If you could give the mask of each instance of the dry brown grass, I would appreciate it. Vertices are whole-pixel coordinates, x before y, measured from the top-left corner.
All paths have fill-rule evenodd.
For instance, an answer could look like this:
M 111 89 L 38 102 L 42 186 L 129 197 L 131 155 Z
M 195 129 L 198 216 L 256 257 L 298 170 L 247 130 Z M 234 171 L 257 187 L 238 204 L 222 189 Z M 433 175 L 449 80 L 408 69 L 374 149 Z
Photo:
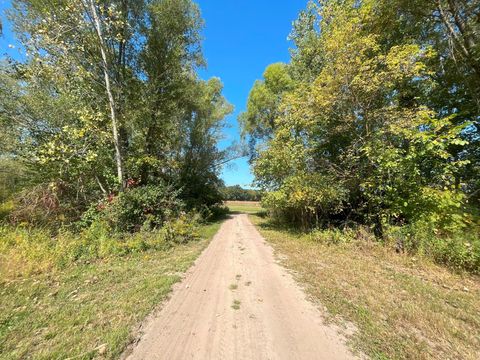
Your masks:
M 354 324 L 358 330 L 349 338 L 352 346 L 376 359 L 480 359 L 480 278 L 465 274 L 457 274 L 422 259 L 397 255 L 391 249 L 375 243 L 357 242 L 339 245 L 330 245 L 313 241 L 308 237 L 279 230 L 269 226 L 267 221 L 257 216 L 250 216 L 264 237 L 272 244 L 286 266 L 294 270 L 298 280 L 303 283 L 309 296 L 327 308 L 331 321 L 341 323 L 346 320 Z

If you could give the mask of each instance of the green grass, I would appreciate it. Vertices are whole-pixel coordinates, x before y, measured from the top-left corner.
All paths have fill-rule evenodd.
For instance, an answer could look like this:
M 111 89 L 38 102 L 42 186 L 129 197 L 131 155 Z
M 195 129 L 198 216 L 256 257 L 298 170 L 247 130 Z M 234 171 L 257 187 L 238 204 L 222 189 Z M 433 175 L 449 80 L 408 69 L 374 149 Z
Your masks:
M 231 306 L 234 310 L 239 310 L 240 308 L 241 302 L 238 300 L 234 300 Z
M 479 359 L 480 349 L 480 278 L 466 273 L 455 273 L 426 259 L 397 254 L 390 248 L 358 235 L 358 239 L 348 242 L 331 243 L 322 240 L 322 236 L 310 236 L 278 228 L 259 216 L 251 216 L 261 233 L 273 246 L 285 266 L 294 270 L 298 281 L 304 284 L 309 297 L 328 309 L 328 320 L 344 325 L 349 321 L 356 329 L 348 339 L 351 347 L 376 359 Z
M 133 338 L 136 326 L 159 304 L 163 301 L 171 290 L 173 284 L 181 278 L 181 274 L 188 269 L 219 228 L 220 222 L 201 227 L 201 240 L 163 250 L 151 251 L 70 266 L 62 270 L 42 272 L 28 276 L 0 279 L 0 359 L 32 358 L 37 359 L 61 359 L 65 358 L 88 359 L 98 357 L 100 352 L 102 358 L 116 359 Z
M 231 289 L 232 291 L 237 289 L 238 287 L 238 285 L 236 284 L 231 284 L 229 287 L 230 291 Z
M 260 213 L 264 211 L 265 211 L 261 206 L 259 202 L 252 202 L 232 201 L 227 201 L 226 204 L 229 209 L 231 213 L 240 213 L 253 214 Z

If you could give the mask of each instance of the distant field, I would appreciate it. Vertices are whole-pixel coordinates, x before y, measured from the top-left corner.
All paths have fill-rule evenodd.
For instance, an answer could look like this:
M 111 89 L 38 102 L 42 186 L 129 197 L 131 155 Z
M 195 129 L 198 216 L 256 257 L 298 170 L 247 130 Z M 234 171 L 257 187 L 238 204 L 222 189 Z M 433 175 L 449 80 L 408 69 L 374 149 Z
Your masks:
M 247 213 L 252 214 L 257 213 L 264 210 L 261 206 L 260 202 L 250 201 L 228 201 L 224 203 L 232 212 Z

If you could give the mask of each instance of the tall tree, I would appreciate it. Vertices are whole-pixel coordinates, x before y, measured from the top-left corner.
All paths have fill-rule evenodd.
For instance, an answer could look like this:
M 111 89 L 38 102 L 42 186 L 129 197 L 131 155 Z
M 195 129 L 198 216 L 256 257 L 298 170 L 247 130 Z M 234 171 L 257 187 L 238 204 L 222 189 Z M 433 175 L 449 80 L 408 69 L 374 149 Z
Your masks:
M 115 149 L 115 155 L 117 170 L 118 181 L 122 189 L 125 188 L 125 178 L 123 160 L 117 115 L 116 109 L 117 107 L 112 90 L 111 85 L 109 60 L 107 56 L 107 47 L 104 38 L 103 26 L 97 9 L 97 5 L 94 0 L 87 0 L 83 2 L 89 16 L 97 34 L 98 46 L 101 56 L 103 73 L 104 75 L 105 89 L 108 99 L 111 121 L 112 125 L 113 141 Z M 119 52 L 121 52 L 124 42 L 123 36 L 120 40 Z M 119 57 L 123 56 L 119 53 Z M 89 8 L 90 14 L 88 11 Z
M 474 105 L 476 97 L 473 87 L 475 71 L 465 55 L 463 63 L 453 61 L 451 55 L 460 55 L 461 47 L 448 48 L 449 30 L 440 16 L 438 3 L 428 5 L 418 0 L 348 1 L 325 0 L 311 3 L 295 23 L 292 35 L 296 47 L 292 52 L 292 60 L 285 70 L 292 78 L 292 88 L 280 94 L 275 103 L 267 103 L 252 90 L 248 105 L 259 114 L 274 114 L 269 136 L 263 139 L 257 149 L 259 153 L 253 164 L 257 182 L 271 192 L 264 197 L 266 204 L 305 226 L 320 221 L 355 220 L 371 224 L 380 235 L 384 224 L 427 221 L 442 229 L 467 226 L 471 217 L 466 215 L 467 199 L 474 176 L 468 170 L 476 154 L 472 145 L 478 138 L 472 125 L 478 120 L 478 111 Z M 472 24 L 479 1 L 466 1 L 460 11 L 466 23 Z M 255 129 L 264 127 L 262 118 L 250 116 L 250 124 L 241 119 L 245 130 L 252 138 L 258 138 Z M 451 11 L 450 22 L 456 16 Z
M 26 51 L 26 60 L 4 64 L 0 74 L 0 91 L 9 95 L 0 100 L 0 125 L 16 145 L 2 148 L 29 164 L 39 183 L 56 182 L 69 189 L 70 201 L 83 208 L 99 197 L 126 187 L 127 183 L 145 185 L 166 181 L 183 188 L 185 195 L 200 184 L 198 179 L 185 180 L 183 163 L 190 160 L 199 173 L 208 173 L 214 184 L 218 179 L 218 166 L 227 154 L 217 148 L 218 134 L 224 117 L 231 109 L 221 94 L 222 86 L 218 80 L 204 81 L 198 78 L 197 69 L 205 64 L 201 50 L 201 31 L 203 24 L 198 7 L 191 0 L 83 0 L 74 2 L 62 0 L 15 0 L 11 18 L 18 37 Z M 204 154 L 201 161 L 195 162 L 184 155 L 192 152 L 192 144 L 184 134 L 192 134 L 196 151 Z

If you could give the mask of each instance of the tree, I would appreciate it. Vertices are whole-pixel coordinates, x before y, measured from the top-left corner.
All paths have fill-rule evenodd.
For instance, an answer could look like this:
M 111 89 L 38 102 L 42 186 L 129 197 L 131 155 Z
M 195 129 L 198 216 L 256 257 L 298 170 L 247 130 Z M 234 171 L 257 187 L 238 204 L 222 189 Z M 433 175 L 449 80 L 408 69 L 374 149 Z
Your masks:
M 98 47 L 101 55 L 102 63 L 102 68 L 104 76 L 105 85 L 105 89 L 108 99 L 110 114 L 112 125 L 113 141 L 115 149 L 115 155 L 117 170 L 118 181 L 122 189 L 125 188 L 124 162 L 121 147 L 118 121 L 116 111 L 117 106 L 111 89 L 110 70 L 109 62 L 107 56 L 107 47 L 104 38 L 104 33 L 102 29 L 102 23 L 94 0 L 89 0 L 83 2 L 86 9 L 90 8 L 91 14 L 88 14 L 94 26 L 98 39 Z M 126 40 L 122 37 L 119 42 Z
M 85 0 L 74 2 L 59 0 L 14 0 L 11 17 L 14 29 L 26 52 L 26 60 L 5 64 L 0 70 L 0 92 L 7 94 L 0 101 L 0 125 L 6 141 L 0 152 L 18 158 L 31 169 L 32 182 L 37 184 L 62 183 L 62 201 L 68 202 L 78 215 L 98 199 L 131 186 L 143 186 L 165 182 L 182 191 L 191 206 L 210 205 L 215 201 L 201 197 L 206 186 L 218 194 L 218 171 L 229 155 L 229 151 L 221 151 L 216 147 L 224 116 L 232 110 L 222 95 L 222 84 L 216 79 L 205 81 L 198 79 L 197 69 L 205 65 L 200 45 L 203 22 L 197 6 L 189 0 L 161 0 L 147 1 L 119 0 Z
M 255 144 L 257 140 L 264 140 L 270 138 L 275 129 L 275 121 L 279 115 L 279 105 L 283 95 L 293 87 L 293 82 L 287 70 L 287 66 L 282 63 L 275 63 L 267 67 L 263 75 L 264 80 L 256 81 L 248 97 L 247 111 L 241 114 L 239 119 L 242 126 L 244 135 L 248 133 L 251 139 L 250 146 L 251 156 L 255 157 Z
M 472 149 L 472 122 L 479 117 L 470 100 L 475 97 L 468 78 L 472 73 L 464 68 L 461 80 L 453 80 L 460 70 L 444 60 L 446 34 L 435 18 L 439 9 L 426 7 L 416 0 L 355 1 L 330 1 L 310 4 L 295 23 L 292 37 L 297 47 L 292 52 L 292 59 L 285 69 L 292 79 L 289 91 L 281 92 L 274 102 L 258 101 L 256 83 L 248 101 L 256 105 L 254 114 L 274 114 L 268 134 L 257 147 L 258 154 L 253 163 L 257 183 L 268 192 L 263 200 L 266 205 L 304 226 L 332 222 L 358 221 L 373 226 L 380 236 L 385 224 L 402 224 L 420 221 L 431 222 L 434 227 L 445 229 L 461 228 L 470 223 L 466 194 L 472 178 L 467 170 L 475 153 Z M 258 139 L 257 128 L 264 129 L 265 118 L 251 116 L 248 123 L 241 118 L 244 130 L 252 137 Z M 451 93 L 463 91 L 463 105 Z M 448 64 L 448 74 L 441 71 L 441 64 Z M 397 19 L 399 10 L 406 15 Z
M 439 114 L 455 116 L 454 123 L 467 126 L 461 136 L 469 143 L 464 146 L 451 148 L 455 155 L 469 161 L 458 180 L 463 186 L 471 201 L 479 204 L 479 169 L 480 127 L 478 120 L 480 111 L 479 102 L 480 96 L 478 84 L 479 45 L 478 17 L 480 13 L 480 4 L 477 0 L 455 1 L 446 0 L 427 2 L 416 0 L 392 0 L 375 3 L 375 11 L 379 14 L 369 25 L 373 31 L 379 32 L 383 28 L 381 39 L 382 46 L 390 46 L 406 42 L 413 42 L 421 46 L 432 46 L 435 52 L 428 65 L 436 85 L 420 101 Z
M 239 185 L 235 185 L 233 186 L 229 186 L 222 188 L 222 193 L 224 200 L 229 201 L 261 201 L 261 193 L 259 190 L 249 189 L 244 189 Z
M 214 78 L 206 82 L 199 82 L 199 88 L 195 90 L 196 96 L 191 97 L 192 110 L 185 121 L 184 133 L 182 135 L 182 144 L 177 156 L 177 161 L 179 165 L 178 181 L 183 190 L 183 194 L 190 206 L 198 208 L 203 205 L 211 206 L 219 203 L 222 199 L 219 191 L 221 183 L 218 174 L 222 162 L 225 157 L 226 153 L 217 149 L 217 144 L 220 138 L 224 117 L 232 111 L 232 107 L 221 95 L 222 85 L 219 79 Z

